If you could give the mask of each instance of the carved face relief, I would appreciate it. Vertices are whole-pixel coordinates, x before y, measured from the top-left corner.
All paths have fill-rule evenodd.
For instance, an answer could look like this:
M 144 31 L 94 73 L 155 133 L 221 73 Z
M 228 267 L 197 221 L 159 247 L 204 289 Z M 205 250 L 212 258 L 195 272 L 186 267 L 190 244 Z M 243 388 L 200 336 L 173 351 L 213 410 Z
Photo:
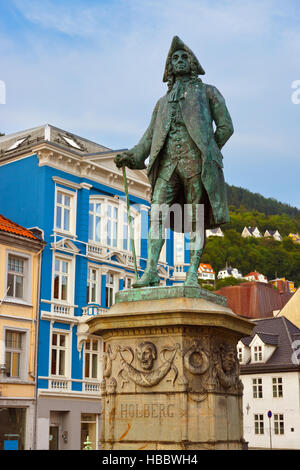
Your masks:
M 221 352 L 221 356 L 223 369 L 225 373 L 229 374 L 234 371 L 235 371 L 236 365 L 236 353 L 234 348 L 228 347 L 230 348 L 222 348 Z
M 139 345 L 139 346 L 137 350 L 137 357 L 140 363 L 140 365 L 143 370 L 151 370 L 153 366 L 154 361 L 157 357 L 157 352 L 156 348 L 154 344 L 150 342 L 144 342 Z
M 172 62 L 173 73 L 176 75 L 185 75 L 190 73 L 191 69 L 189 59 L 189 55 L 186 51 L 182 50 L 176 50 L 172 55 L 172 59 L 171 64 Z

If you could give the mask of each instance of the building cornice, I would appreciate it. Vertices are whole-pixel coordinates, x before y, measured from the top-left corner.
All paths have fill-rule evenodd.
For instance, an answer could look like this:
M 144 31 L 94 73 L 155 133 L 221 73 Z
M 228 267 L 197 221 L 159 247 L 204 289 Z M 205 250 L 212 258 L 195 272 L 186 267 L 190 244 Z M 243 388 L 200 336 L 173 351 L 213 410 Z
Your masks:
M 122 172 L 116 168 L 108 168 L 87 158 L 83 158 L 82 156 L 75 155 L 64 149 L 59 151 L 53 148 L 52 144 L 46 143 L 35 146 L 34 153 L 36 153 L 39 160 L 39 166 L 49 166 L 74 175 L 80 178 L 85 178 L 115 189 L 121 192 L 124 192 L 124 185 Z M 132 175 L 126 177 L 130 194 L 139 198 L 149 200 L 150 202 L 151 186 L 147 180 L 143 181 L 139 178 Z M 111 152 L 111 156 L 113 156 L 115 152 Z M 82 184 L 78 184 L 82 188 Z
M 257 365 L 259 364 L 251 365 L 241 365 L 240 371 L 240 375 L 264 374 L 266 374 L 276 372 L 300 372 L 300 365 L 288 364 L 265 364 Z
M 37 252 L 44 248 L 45 244 L 47 243 L 41 240 L 30 238 L 28 238 L 9 232 L 0 231 L 0 244 L 2 243 L 6 245 L 8 245 L 13 248 L 17 247 L 18 248 L 22 248 L 25 250 L 33 252 Z

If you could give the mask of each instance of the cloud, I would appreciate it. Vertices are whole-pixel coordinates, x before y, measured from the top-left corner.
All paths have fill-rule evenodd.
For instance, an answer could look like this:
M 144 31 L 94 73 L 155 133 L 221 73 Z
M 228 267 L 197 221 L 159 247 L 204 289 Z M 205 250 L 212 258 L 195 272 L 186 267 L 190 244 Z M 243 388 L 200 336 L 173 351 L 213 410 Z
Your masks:
M 272 160 L 274 197 L 278 197 L 283 160 L 288 175 L 300 170 L 296 157 L 299 153 L 298 130 L 300 107 L 291 103 L 291 82 L 300 78 L 299 64 L 300 38 L 298 30 L 299 12 L 294 1 L 260 0 L 184 0 L 142 0 L 84 0 L 43 0 L 14 0 L 15 11 L 20 21 L 12 28 L 1 28 L 2 71 L 0 76 L 7 84 L 7 105 L 0 107 L 0 131 L 13 132 L 48 122 L 113 148 L 130 147 L 138 141 L 149 123 L 152 110 L 158 98 L 166 92 L 162 77 L 165 60 L 173 35 L 178 34 L 194 51 L 206 71 L 203 81 L 216 85 L 224 95 L 234 123 L 235 133 L 224 149 L 227 163 L 226 172 L 232 184 L 239 184 L 239 180 L 254 185 L 253 176 L 247 169 L 254 156 L 259 155 L 260 163 L 267 173 Z M 297 197 L 296 188 L 290 202 Z

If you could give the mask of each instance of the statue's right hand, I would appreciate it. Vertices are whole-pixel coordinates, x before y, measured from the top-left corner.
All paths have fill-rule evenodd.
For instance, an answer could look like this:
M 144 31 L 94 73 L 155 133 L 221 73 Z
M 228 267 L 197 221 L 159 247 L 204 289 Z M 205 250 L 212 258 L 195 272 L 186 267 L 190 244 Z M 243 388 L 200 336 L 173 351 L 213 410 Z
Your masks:
M 131 152 L 124 152 L 120 154 L 117 154 L 115 158 L 114 157 L 114 161 L 117 167 L 120 168 L 126 166 L 129 168 L 134 169 L 135 165 L 134 159 L 133 156 Z

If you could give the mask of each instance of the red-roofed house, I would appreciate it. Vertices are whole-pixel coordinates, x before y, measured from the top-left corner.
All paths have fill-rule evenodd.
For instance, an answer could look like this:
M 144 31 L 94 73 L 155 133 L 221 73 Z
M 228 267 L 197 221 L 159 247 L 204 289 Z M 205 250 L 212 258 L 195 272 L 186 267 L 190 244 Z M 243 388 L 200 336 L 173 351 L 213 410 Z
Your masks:
M 200 263 L 200 265 L 198 271 L 199 274 L 198 279 L 201 280 L 211 282 L 209 283 L 214 283 L 215 279 L 215 273 L 211 265 L 209 264 L 204 263 Z
M 263 282 L 266 283 L 268 282 L 267 278 L 263 274 L 256 272 L 258 271 L 253 271 L 244 276 L 245 279 L 249 281 Z

